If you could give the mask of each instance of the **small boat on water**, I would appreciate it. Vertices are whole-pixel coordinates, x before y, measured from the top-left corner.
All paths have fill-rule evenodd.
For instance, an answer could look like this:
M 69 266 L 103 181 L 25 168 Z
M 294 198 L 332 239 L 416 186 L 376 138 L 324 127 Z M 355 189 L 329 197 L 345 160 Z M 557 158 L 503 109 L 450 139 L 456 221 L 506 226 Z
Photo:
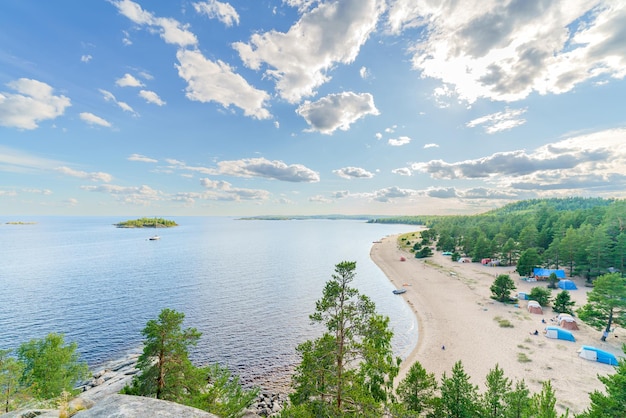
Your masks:
M 161 239 L 160 238 L 160 236 L 156 235 L 153 236 L 148 239 L 152 241 L 153 241 Z
M 402 294 L 406 292 L 406 289 L 396 289 L 392 291 L 394 292 L 393 293 L 397 295 L 400 294 Z

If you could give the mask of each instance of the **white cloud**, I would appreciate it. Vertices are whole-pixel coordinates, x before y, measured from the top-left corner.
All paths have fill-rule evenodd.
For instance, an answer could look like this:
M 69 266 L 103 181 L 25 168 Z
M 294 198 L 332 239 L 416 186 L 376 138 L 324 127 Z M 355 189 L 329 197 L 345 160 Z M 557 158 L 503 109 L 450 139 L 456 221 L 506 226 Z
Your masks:
M 259 119 L 266 119 L 272 117 L 265 107 L 266 103 L 270 98 L 269 94 L 264 91 L 255 89 L 242 77 L 234 72 L 229 65 L 221 61 L 214 62 L 207 59 L 199 51 L 179 50 L 176 55 L 180 63 L 177 67 L 179 76 L 187 82 L 186 95 L 190 100 L 205 102 L 215 102 L 227 108 L 231 105 L 241 108 L 246 116 L 250 116 Z
M 359 178 L 370 178 L 374 177 L 374 174 L 362 168 L 356 167 L 344 167 L 344 168 L 333 170 L 333 173 L 341 177 L 346 179 Z
M 441 198 L 451 198 L 458 197 L 455 187 L 432 187 L 425 190 L 425 195 L 430 197 Z
M 160 191 L 153 189 L 147 185 L 137 186 L 124 186 L 105 184 L 95 186 L 81 186 L 81 189 L 91 192 L 103 193 L 112 195 L 117 200 L 123 203 L 137 205 L 148 206 L 151 202 L 161 200 L 163 199 L 163 195 Z
M 142 9 L 140 5 L 130 0 L 120 0 L 116 1 L 112 0 L 112 4 L 116 6 L 120 13 L 138 25 L 145 25 L 155 29 L 166 43 L 177 45 L 181 47 L 193 46 L 197 44 L 197 39 L 195 35 L 188 30 L 188 25 L 184 25 L 174 19 L 156 17 L 151 13 Z
M 212 19 L 217 19 L 223 23 L 228 27 L 232 26 L 234 24 L 239 25 L 239 16 L 234 7 L 233 7 L 228 3 L 224 3 L 214 0 L 210 0 L 204 2 L 192 3 L 197 13 L 201 13 L 206 15 Z
M 66 108 L 72 105 L 70 99 L 62 95 L 54 95 L 52 87 L 45 83 L 36 80 L 24 78 L 7 83 L 7 86 L 18 93 L 14 93 L 0 92 L 0 126 L 14 128 L 31 130 L 38 127 L 38 123 L 44 120 L 54 119 L 64 114 Z
M 626 186 L 626 150 L 623 146 L 626 128 L 601 131 L 569 138 L 539 147 L 531 152 L 522 150 L 496 153 L 479 159 L 450 163 L 440 160 L 434 160 L 424 163 L 414 163 L 412 169 L 428 174 L 434 179 L 461 179 L 465 180 L 480 179 L 496 185 L 502 189 L 527 190 L 560 190 L 578 194 L 581 190 L 616 191 L 622 192 Z
M 260 189 L 234 188 L 230 183 L 223 181 L 215 181 L 207 178 L 204 178 L 200 180 L 202 186 L 209 191 L 201 194 L 200 197 L 207 200 L 225 200 L 229 201 L 252 200 L 266 200 L 270 197 L 270 193 L 268 191 Z
M 87 54 L 81 56 L 81 62 L 86 63 L 90 62 L 91 61 L 93 57 L 91 55 Z
M 474 119 L 466 124 L 467 127 L 475 127 L 483 124 L 485 131 L 489 134 L 491 134 L 511 129 L 520 126 L 526 122 L 526 120 L 520 117 L 525 113 L 527 109 L 511 109 L 507 107 L 504 112 L 498 112 Z
M 281 161 L 270 161 L 264 158 L 253 158 L 231 161 L 222 161 L 218 163 L 218 170 L 220 174 L 242 177 L 260 177 L 290 182 L 300 182 L 315 183 L 321 181 L 318 173 L 302 165 L 298 164 L 288 165 Z
M 158 160 L 139 154 L 131 154 L 127 159 L 127 160 L 132 161 L 143 162 L 152 163 L 156 163 L 159 161 Z
M 392 172 L 393 174 L 397 174 L 403 176 L 411 176 L 412 174 L 411 170 L 408 168 L 405 167 L 401 168 L 393 169 Z
M 165 159 L 171 170 L 184 170 L 207 175 L 225 175 L 250 178 L 255 177 L 265 178 L 291 182 L 303 182 L 312 183 L 319 182 L 320 178 L 318 173 L 300 164 L 296 164 L 288 165 L 284 162 L 275 160 L 271 161 L 264 158 L 250 158 L 252 159 L 231 160 L 221 161 L 217 163 L 217 168 L 213 168 L 198 166 L 189 166 L 185 162 L 172 159 Z
M 124 76 L 116 80 L 115 84 L 118 86 L 123 87 L 143 87 L 144 85 L 142 82 L 130 74 L 126 73 Z
M 440 80 L 444 84 L 439 93 L 449 92 L 471 104 L 479 98 L 511 102 L 523 99 L 535 91 L 540 94 L 568 92 L 578 84 L 590 79 L 606 76 L 622 79 L 626 74 L 626 37 L 622 34 L 626 16 L 626 4 L 622 1 L 607 1 L 565 0 L 545 2 L 530 2 L 486 0 L 469 0 L 461 6 L 454 2 L 440 3 L 426 1 L 398 0 L 391 6 L 388 16 L 388 30 L 397 34 L 407 28 L 423 27 L 418 33 L 426 35 L 416 42 L 411 50 L 413 67 L 423 76 Z
M 23 189 L 22 191 L 26 193 L 37 194 L 48 196 L 48 195 L 52 195 L 53 193 L 51 190 L 47 189 Z
M 347 190 L 342 190 L 340 191 L 336 191 L 332 193 L 332 197 L 336 199 L 342 199 L 350 196 L 350 192 Z
M 370 77 L 371 75 L 369 71 L 366 67 L 364 67 L 364 66 L 360 68 L 359 73 L 359 74 L 362 79 L 366 79 Z
M 434 143 L 428 143 L 423 146 L 424 149 L 434 148 L 438 148 L 439 146 L 438 144 Z
M 97 125 L 105 127 L 111 127 L 110 123 L 104 119 L 89 112 L 83 112 L 79 114 L 80 119 L 91 125 Z
M 121 101 L 118 101 L 114 95 L 110 92 L 106 90 L 100 89 L 99 90 L 101 94 L 103 94 L 104 99 L 108 102 L 110 101 L 114 103 L 123 110 L 127 112 L 129 112 L 136 115 L 136 113 L 132 107 L 126 103 Z
M 386 203 L 392 202 L 396 199 L 402 199 L 411 197 L 417 194 L 416 190 L 408 189 L 403 189 L 396 186 L 390 187 L 378 190 L 372 193 L 369 197 L 376 201 Z
M 22 151 L 0 145 L 0 171 L 19 173 L 27 173 L 42 170 L 51 170 L 63 163 L 55 160 L 44 158 Z
M 331 94 L 322 98 L 315 102 L 305 101 L 295 112 L 303 117 L 310 126 L 310 131 L 316 131 L 326 134 L 332 134 L 336 129 L 344 130 L 348 130 L 351 124 L 357 120 L 369 114 L 378 115 L 379 112 L 374 103 L 372 94 L 366 93 L 358 94 L 351 92 L 345 92 L 337 94 Z
M 106 183 L 110 182 L 113 178 L 110 174 L 102 172 L 86 172 L 72 169 L 65 166 L 54 169 L 58 172 L 70 176 L 88 180 L 93 181 L 105 182 Z
M 314 203 L 324 203 L 322 204 L 332 203 L 332 200 L 329 199 L 321 195 L 317 195 L 309 197 L 308 201 Z
M 268 66 L 265 75 L 276 80 L 276 88 L 280 96 L 291 103 L 298 103 L 302 98 L 314 95 L 316 89 L 330 79 L 328 73 L 337 63 L 348 64 L 353 62 L 372 31 L 376 29 L 377 22 L 384 9 L 384 4 L 379 0 L 344 0 L 317 3 L 314 9 L 306 11 L 301 2 L 297 4 L 303 15 L 285 34 L 274 30 L 268 32 L 255 34 L 251 37 L 249 43 L 237 42 L 232 45 L 238 52 L 245 65 L 258 71 L 262 65 Z
M 161 99 L 158 95 L 158 94 L 152 91 L 146 90 L 140 90 L 139 95 L 141 97 L 149 103 L 155 104 L 159 106 L 163 106 L 167 103 Z
M 388 144 L 392 146 L 401 146 L 409 144 L 411 142 L 411 138 L 410 138 L 406 136 L 401 136 L 396 139 L 390 139 L 388 140 Z

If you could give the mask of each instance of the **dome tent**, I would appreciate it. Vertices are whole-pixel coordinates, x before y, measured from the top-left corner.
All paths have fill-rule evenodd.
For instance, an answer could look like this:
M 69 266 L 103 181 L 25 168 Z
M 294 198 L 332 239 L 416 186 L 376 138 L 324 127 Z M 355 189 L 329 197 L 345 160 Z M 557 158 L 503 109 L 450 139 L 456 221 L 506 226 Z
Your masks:
M 545 335 L 547 338 L 560 339 L 560 340 L 575 341 L 575 337 L 571 332 L 556 326 L 549 326 L 545 328 Z

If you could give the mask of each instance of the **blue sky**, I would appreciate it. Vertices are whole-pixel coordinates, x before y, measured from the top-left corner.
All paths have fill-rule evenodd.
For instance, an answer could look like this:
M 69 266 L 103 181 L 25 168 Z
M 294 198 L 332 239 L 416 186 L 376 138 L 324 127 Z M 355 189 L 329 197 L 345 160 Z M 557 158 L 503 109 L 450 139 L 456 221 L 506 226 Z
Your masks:
M 413 0 L 139 1 L 122 0 L 58 1 L 4 0 L 0 3 L 0 215 L 129 215 L 398 214 L 403 215 L 477 213 L 520 199 L 575 196 L 626 198 L 626 2 L 577 0 L 451 1 Z

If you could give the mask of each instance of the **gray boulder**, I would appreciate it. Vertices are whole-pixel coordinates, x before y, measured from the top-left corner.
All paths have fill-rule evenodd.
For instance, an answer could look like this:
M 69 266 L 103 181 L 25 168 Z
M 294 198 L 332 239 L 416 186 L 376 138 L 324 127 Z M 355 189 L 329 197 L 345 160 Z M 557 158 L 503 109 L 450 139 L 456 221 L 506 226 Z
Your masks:
M 152 398 L 115 394 L 107 397 L 98 402 L 90 409 L 78 412 L 72 417 L 79 418 L 124 418 L 147 417 L 178 418 L 218 418 L 217 416 L 201 410 L 171 402 Z

